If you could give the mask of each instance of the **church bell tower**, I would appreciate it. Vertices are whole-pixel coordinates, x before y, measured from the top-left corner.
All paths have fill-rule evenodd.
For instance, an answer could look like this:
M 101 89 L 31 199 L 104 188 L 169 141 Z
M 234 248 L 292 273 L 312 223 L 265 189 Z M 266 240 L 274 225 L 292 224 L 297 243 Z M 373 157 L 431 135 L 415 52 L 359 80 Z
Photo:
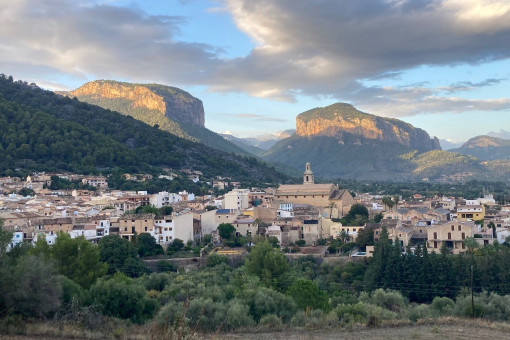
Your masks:
M 303 184 L 314 184 L 314 175 L 312 171 L 311 170 L 311 166 L 309 162 L 307 162 L 303 178 Z

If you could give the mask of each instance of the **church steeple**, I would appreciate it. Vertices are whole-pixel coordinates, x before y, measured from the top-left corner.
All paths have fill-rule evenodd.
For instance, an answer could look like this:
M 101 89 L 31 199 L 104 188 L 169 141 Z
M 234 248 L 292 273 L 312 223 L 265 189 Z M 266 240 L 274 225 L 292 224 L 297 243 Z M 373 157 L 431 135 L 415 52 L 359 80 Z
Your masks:
M 311 170 L 311 166 L 309 162 L 307 162 L 305 168 L 305 170 L 303 178 L 303 184 L 314 184 L 314 175 L 312 171 Z

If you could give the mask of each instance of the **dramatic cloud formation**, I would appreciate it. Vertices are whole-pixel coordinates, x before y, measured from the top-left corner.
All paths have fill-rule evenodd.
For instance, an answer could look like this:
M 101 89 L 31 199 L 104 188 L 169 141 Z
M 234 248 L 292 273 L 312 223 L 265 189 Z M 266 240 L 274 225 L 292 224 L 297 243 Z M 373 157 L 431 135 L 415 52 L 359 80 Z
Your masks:
M 102 4 L 85 6 L 82 1 L 34 0 L 15 0 L 0 8 L 0 68 L 11 69 L 18 64 L 28 65 L 33 69 L 47 70 L 64 75 L 70 75 L 88 80 L 88 75 L 100 75 L 104 77 L 135 79 L 149 79 L 156 81 L 169 83 L 176 82 L 193 84 L 202 83 L 210 77 L 209 72 L 220 61 L 215 57 L 219 51 L 213 47 L 201 44 L 180 42 L 174 39 L 185 19 L 179 17 L 163 16 L 149 16 L 131 9 Z
M 399 110 L 407 110 L 407 105 L 413 108 L 408 114 L 416 113 L 421 107 L 427 112 L 440 111 L 457 111 L 463 107 L 509 107 L 506 100 L 464 102 L 458 98 L 437 98 L 430 93 L 425 97 L 414 97 L 426 89 L 394 90 L 365 88 L 360 80 L 398 77 L 401 71 L 422 65 L 453 65 L 463 63 L 481 63 L 510 57 L 510 4 L 506 1 L 472 0 L 417 1 L 395 0 L 380 1 L 366 0 L 349 1 L 327 0 L 319 2 L 303 0 L 227 0 L 228 7 L 232 12 L 238 26 L 259 44 L 248 57 L 235 61 L 236 69 L 244 69 L 242 73 L 228 72 L 224 75 L 231 78 L 220 90 L 233 90 L 229 84 L 237 84 L 241 79 L 250 79 L 242 88 L 255 95 L 291 101 L 296 92 L 311 95 L 327 95 L 342 100 L 370 100 L 370 94 L 375 91 L 392 105 L 398 105 L 406 96 L 408 101 Z
M 177 40 L 187 19 L 177 16 L 155 16 L 127 7 L 122 7 L 115 1 L 41 0 L 17 0 L 0 7 L 0 70 L 18 70 L 31 79 L 45 79 L 47 85 L 56 87 L 55 82 L 68 83 L 70 78 L 86 81 L 96 78 L 112 78 L 130 81 L 149 81 L 175 85 L 203 85 L 213 92 L 244 92 L 253 96 L 292 102 L 299 95 L 325 97 L 334 100 L 349 101 L 366 110 L 393 116 L 443 112 L 459 112 L 475 110 L 504 110 L 510 108 L 510 101 L 504 98 L 484 99 L 463 99 L 458 93 L 480 87 L 495 85 L 503 79 L 489 79 L 478 84 L 464 78 L 447 87 L 428 88 L 425 83 L 401 87 L 381 87 L 365 85 L 371 81 L 397 79 L 406 71 L 422 65 L 443 65 L 478 64 L 510 58 L 510 2 L 502 0 L 295 0 L 220 0 L 219 7 L 211 7 L 211 13 L 230 11 L 238 28 L 254 40 L 256 46 L 247 56 L 231 59 L 223 57 L 223 51 L 215 46 Z M 47 80 L 49 73 L 53 75 L 51 82 Z

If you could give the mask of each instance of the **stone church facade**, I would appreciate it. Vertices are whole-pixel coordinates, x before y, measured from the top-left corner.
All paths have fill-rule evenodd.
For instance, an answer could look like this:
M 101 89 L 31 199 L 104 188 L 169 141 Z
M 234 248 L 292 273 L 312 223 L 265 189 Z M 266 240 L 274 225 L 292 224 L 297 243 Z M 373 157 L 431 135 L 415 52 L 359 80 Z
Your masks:
M 314 184 L 314 175 L 311 169 L 310 163 L 306 163 L 305 170 L 303 177 L 303 184 L 293 185 L 281 185 L 277 190 L 275 196 L 275 200 L 290 203 L 305 204 L 324 208 L 329 207 L 332 211 L 331 213 L 332 217 L 340 217 L 346 214 L 355 202 L 352 196 L 348 190 L 340 188 L 333 184 Z

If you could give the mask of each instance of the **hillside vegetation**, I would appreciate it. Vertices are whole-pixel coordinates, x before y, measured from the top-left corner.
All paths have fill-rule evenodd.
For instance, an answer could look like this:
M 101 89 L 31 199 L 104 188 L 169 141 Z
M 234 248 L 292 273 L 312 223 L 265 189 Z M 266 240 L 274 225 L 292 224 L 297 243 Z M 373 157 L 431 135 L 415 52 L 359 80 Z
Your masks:
M 407 181 L 426 180 L 434 182 L 461 182 L 473 179 L 495 181 L 500 180 L 507 181 L 510 177 L 510 161 L 502 161 L 482 162 L 474 157 L 453 152 L 438 150 L 422 152 L 394 142 L 385 142 L 364 138 L 358 135 L 343 133 L 341 138 L 320 136 L 312 137 L 301 137 L 296 135 L 281 141 L 263 155 L 263 159 L 272 162 L 280 162 L 297 170 L 303 170 L 305 162 L 310 162 L 315 175 L 321 177 L 381 181 Z
M 481 160 L 489 161 L 498 160 L 510 160 L 510 140 L 508 140 L 490 136 L 479 136 L 472 138 L 459 148 L 449 150 L 451 151 L 473 156 Z
M 129 116 L 185 139 L 196 142 L 200 142 L 214 148 L 222 151 L 251 156 L 246 150 L 226 140 L 216 133 L 204 127 L 205 116 L 202 102 L 187 92 L 175 87 L 156 84 L 138 84 L 121 82 L 109 80 L 99 80 L 87 83 L 74 91 L 57 93 L 64 95 L 77 98 L 82 101 Z
M 288 178 L 272 168 L 252 157 L 241 157 L 186 140 L 127 116 L 73 99 L 65 97 L 7 78 L 0 77 L 0 173 L 7 174 L 18 168 L 23 171 L 41 171 L 66 170 L 84 173 L 94 173 L 100 168 L 120 167 L 127 172 L 149 171 L 155 167 L 189 168 L 202 171 L 204 175 L 213 176 L 220 175 L 263 182 L 284 182 Z

